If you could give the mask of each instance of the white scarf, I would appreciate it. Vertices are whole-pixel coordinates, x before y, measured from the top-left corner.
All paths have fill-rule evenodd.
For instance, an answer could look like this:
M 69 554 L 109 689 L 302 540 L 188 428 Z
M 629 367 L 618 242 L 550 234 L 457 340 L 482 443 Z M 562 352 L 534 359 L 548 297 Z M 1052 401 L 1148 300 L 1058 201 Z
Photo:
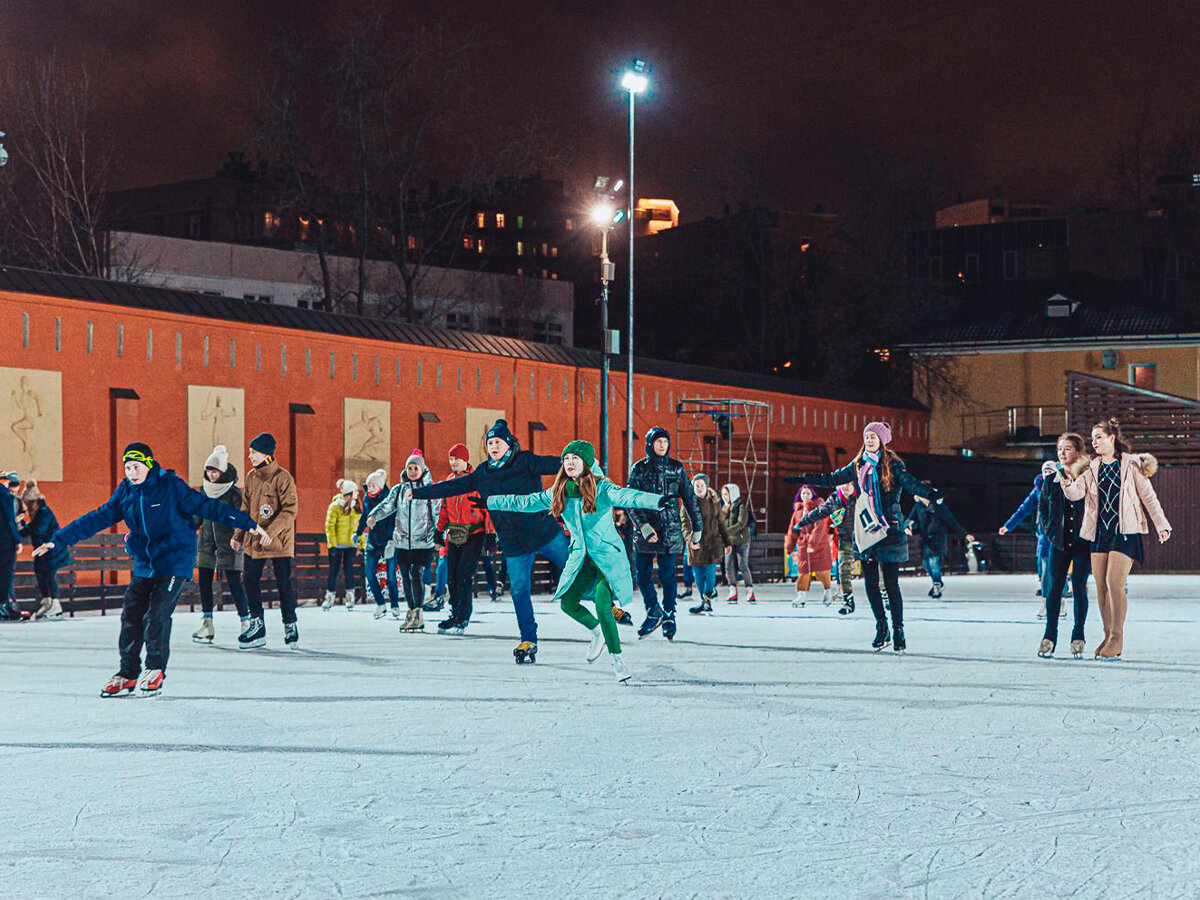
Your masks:
M 207 480 L 207 477 L 202 484 L 203 491 L 206 496 L 213 499 L 220 498 L 234 486 L 234 482 L 215 483 Z

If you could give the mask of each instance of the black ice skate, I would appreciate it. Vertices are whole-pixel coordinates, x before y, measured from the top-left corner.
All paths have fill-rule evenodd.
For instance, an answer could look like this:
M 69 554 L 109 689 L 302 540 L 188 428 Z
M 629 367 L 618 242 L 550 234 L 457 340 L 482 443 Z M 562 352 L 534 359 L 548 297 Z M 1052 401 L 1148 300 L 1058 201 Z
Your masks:
M 298 649 L 298 627 L 297 623 L 288 623 L 284 625 L 285 639 L 285 645 L 286 649 Z
M 669 642 L 673 640 L 676 634 L 677 628 L 675 616 L 672 614 L 664 617 L 662 624 L 662 631 L 663 635 Z
M 874 651 L 879 652 L 891 643 L 891 636 L 886 622 L 878 622 L 876 634 L 872 642 L 872 647 Z
M 238 649 L 243 650 L 260 648 L 265 646 L 266 640 L 265 624 L 261 618 L 251 618 L 247 624 L 246 628 L 238 638 Z
M 893 629 L 893 648 L 896 653 L 901 654 L 906 653 L 906 643 L 903 626 L 897 624 Z
M 839 608 L 838 613 L 840 615 L 849 615 L 854 613 L 855 609 L 855 602 L 852 594 L 847 594 L 843 596 L 843 605 Z
M 702 597 L 700 601 L 696 606 L 689 608 L 689 613 L 695 615 L 713 615 L 711 600 L 707 597 Z
M 513 651 L 515 661 L 518 665 L 535 663 L 537 654 L 537 643 L 526 641 L 521 641 Z

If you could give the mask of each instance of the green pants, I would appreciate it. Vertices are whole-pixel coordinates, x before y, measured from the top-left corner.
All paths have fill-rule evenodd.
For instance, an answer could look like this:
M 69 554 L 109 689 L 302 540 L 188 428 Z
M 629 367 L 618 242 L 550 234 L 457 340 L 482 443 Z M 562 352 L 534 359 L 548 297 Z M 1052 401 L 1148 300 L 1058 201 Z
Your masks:
M 596 627 L 598 619 L 610 656 L 621 652 L 618 630 L 612 611 L 613 595 L 610 586 L 590 557 L 585 557 L 584 564 L 573 582 L 562 596 L 560 603 L 562 611 L 591 631 Z M 580 602 L 591 595 L 596 608 L 596 616 L 592 615 Z

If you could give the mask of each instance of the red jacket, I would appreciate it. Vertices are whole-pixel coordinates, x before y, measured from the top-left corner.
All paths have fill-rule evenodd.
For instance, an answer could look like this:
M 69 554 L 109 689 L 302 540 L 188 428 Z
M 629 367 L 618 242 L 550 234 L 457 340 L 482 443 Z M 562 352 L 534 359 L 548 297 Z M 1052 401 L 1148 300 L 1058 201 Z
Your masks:
M 437 524 L 438 531 L 444 531 L 449 524 L 466 525 L 471 526 L 470 533 L 474 534 L 493 530 L 490 525 L 490 518 L 485 510 L 477 509 L 470 500 L 480 496 L 478 492 L 444 498 L 442 503 Z M 462 474 L 451 473 L 445 480 L 447 481 L 470 474 L 473 469 L 469 465 Z
M 789 554 L 794 546 L 798 548 L 797 561 L 799 574 L 830 571 L 832 567 L 832 552 L 830 536 L 829 519 L 823 518 L 796 531 L 795 527 L 804 516 L 819 504 L 815 500 L 806 505 L 801 505 L 794 513 L 785 538 L 785 549 Z

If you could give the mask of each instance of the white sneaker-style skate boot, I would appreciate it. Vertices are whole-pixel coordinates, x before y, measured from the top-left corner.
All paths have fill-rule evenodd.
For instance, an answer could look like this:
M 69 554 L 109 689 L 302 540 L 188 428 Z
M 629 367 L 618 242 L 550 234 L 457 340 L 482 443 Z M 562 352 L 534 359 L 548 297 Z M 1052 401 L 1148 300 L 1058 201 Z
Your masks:
M 806 604 L 806 593 L 797 592 L 792 600 L 791 605 L 794 608 L 803 608 Z
M 374 619 L 378 620 L 384 618 L 387 614 L 387 606 L 382 604 L 377 604 L 373 614 Z
M 32 615 L 31 618 L 35 620 L 43 618 L 46 614 L 46 611 L 50 608 L 51 598 L 47 597 L 42 597 L 39 601 L 39 603 Z
M 47 598 L 49 605 L 45 612 L 42 613 L 41 619 L 56 619 L 62 617 L 64 613 L 60 600 L 57 598 Z
M 824 589 L 824 592 L 822 600 L 823 605 L 827 607 L 832 604 L 833 596 L 832 586 Z
M 201 644 L 211 644 L 214 639 L 214 627 L 212 617 L 206 616 L 202 618 L 201 626 L 193 633 L 192 638 L 194 642 Z
M 624 664 L 621 653 L 618 653 L 611 656 L 614 671 L 617 681 L 621 683 L 625 683 L 630 679 L 632 674 L 630 669 Z
M 738 592 L 736 587 L 731 587 L 729 592 L 726 598 L 726 603 L 738 603 Z
M 605 645 L 601 626 L 597 625 L 592 631 L 592 635 L 587 654 L 587 661 L 590 663 L 594 662 L 600 655 Z
M 354 610 L 356 603 L 356 591 L 352 589 L 347 591 L 344 601 L 345 608 L 347 612 Z
M 324 599 L 321 605 L 321 608 L 326 611 L 330 610 L 333 606 L 336 598 L 334 592 L 330 590 L 325 590 Z

